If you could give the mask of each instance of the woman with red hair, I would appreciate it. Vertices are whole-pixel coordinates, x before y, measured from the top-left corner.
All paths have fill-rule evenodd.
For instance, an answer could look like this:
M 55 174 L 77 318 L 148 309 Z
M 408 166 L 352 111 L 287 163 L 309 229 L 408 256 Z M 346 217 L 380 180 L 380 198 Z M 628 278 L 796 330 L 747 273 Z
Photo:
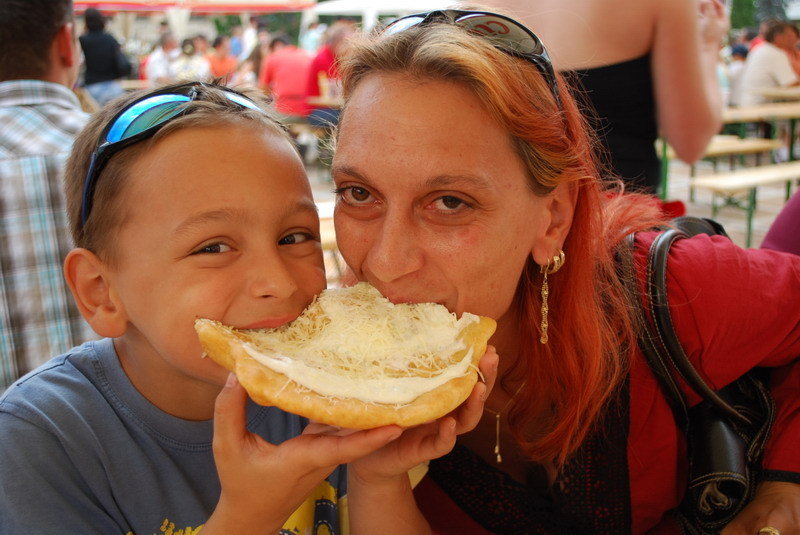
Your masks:
M 379 34 L 354 42 L 340 66 L 345 96 L 332 170 L 337 196 L 335 223 L 339 248 L 356 278 L 370 282 L 394 302 L 437 301 L 458 315 L 467 311 L 499 320 L 492 342 L 500 356 L 498 385 L 487 398 L 485 415 L 475 430 L 461 436 L 452 452 L 430 463 L 428 473 L 415 491 L 418 505 L 437 533 L 679 533 L 670 511 L 678 506 L 685 488 L 686 459 L 682 437 L 667 402 L 637 346 L 637 326 L 614 260 L 628 233 L 637 232 L 633 258 L 639 270 L 664 218 L 648 197 L 610 190 L 600 181 L 594 141 L 566 82 L 554 70 L 539 39 L 518 22 L 498 14 L 447 10 L 401 18 Z M 773 367 L 773 392 L 777 401 L 777 421 L 767 447 L 759 493 L 724 533 L 754 533 L 767 526 L 787 535 L 800 524 L 800 369 L 795 360 L 800 351 L 797 303 L 800 296 L 800 258 L 769 251 L 741 250 L 724 238 L 703 236 L 677 241 L 670 254 L 667 281 L 672 319 L 682 345 L 707 382 L 718 390 L 755 366 Z M 375 477 L 364 462 L 350 466 L 351 496 L 358 492 L 359 477 Z M 385 469 L 385 484 L 408 485 L 403 471 Z

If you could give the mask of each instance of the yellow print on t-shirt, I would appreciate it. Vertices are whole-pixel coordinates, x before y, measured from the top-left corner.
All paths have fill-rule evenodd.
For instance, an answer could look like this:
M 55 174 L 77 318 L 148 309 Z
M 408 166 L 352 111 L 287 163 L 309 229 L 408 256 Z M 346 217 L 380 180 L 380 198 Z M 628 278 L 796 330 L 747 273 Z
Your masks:
M 317 486 L 303 503 L 287 520 L 278 534 L 283 535 L 349 535 L 349 524 L 347 514 L 347 502 L 346 497 L 338 498 L 336 489 L 324 480 Z M 174 522 L 165 517 L 157 532 L 151 535 L 199 535 L 203 526 L 178 528 Z M 125 535 L 135 535 L 130 532 Z

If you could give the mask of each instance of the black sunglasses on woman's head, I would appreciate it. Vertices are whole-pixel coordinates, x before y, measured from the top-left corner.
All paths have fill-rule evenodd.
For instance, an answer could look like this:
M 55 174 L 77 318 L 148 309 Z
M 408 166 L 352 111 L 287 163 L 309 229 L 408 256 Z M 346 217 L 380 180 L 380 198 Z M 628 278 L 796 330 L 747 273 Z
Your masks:
M 394 21 L 385 28 L 383 33 L 389 35 L 397 34 L 411 28 L 437 23 L 449 23 L 462 28 L 489 41 L 498 49 L 512 56 L 524 59 L 534 64 L 543 75 L 559 108 L 561 107 L 559 91 L 552 63 L 542 42 L 535 34 L 522 24 L 506 16 L 494 13 L 481 11 L 468 11 L 447 9 L 409 15 Z

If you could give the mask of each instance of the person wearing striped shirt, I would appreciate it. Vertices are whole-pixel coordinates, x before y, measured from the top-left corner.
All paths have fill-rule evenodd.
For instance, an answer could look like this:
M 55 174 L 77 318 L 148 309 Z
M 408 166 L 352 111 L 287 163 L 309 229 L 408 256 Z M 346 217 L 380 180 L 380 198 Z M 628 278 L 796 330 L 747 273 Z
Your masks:
M 0 274 L 0 392 L 17 378 L 50 358 L 92 337 L 91 331 L 78 313 L 61 273 L 62 260 L 71 247 L 62 184 L 62 168 L 75 136 L 88 120 L 71 88 L 77 79 L 80 53 L 71 0 L 4 0 L 0 16 L 0 84 Z

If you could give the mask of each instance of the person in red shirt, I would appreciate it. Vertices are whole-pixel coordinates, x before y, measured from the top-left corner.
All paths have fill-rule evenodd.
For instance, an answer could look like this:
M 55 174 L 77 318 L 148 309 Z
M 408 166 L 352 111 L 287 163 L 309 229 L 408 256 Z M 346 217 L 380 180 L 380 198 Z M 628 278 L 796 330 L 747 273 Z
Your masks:
M 213 52 L 207 56 L 210 66 L 213 78 L 227 78 L 236 70 L 238 63 L 237 59 L 230 52 L 230 38 L 227 36 L 217 36 L 213 42 Z
M 354 26 L 347 22 L 338 22 L 331 27 L 330 35 L 311 62 L 308 74 L 307 97 L 323 97 L 331 101 L 331 105 L 314 105 L 313 100 L 309 102 L 311 109 L 308 122 L 314 126 L 327 127 L 338 123 L 339 109 L 335 102 L 340 95 L 340 79 L 337 64 L 337 60 L 343 53 L 347 45 L 347 40 L 354 32 Z
M 270 54 L 263 59 L 259 79 L 259 87 L 267 91 L 273 96 L 276 110 L 285 115 L 305 117 L 309 114 L 310 109 L 307 103 L 305 94 L 308 80 L 308 73 L 312 58 L 309 53 L 292 44 L 288 35 L 282 34 L 273 38 L 269 45 Z

